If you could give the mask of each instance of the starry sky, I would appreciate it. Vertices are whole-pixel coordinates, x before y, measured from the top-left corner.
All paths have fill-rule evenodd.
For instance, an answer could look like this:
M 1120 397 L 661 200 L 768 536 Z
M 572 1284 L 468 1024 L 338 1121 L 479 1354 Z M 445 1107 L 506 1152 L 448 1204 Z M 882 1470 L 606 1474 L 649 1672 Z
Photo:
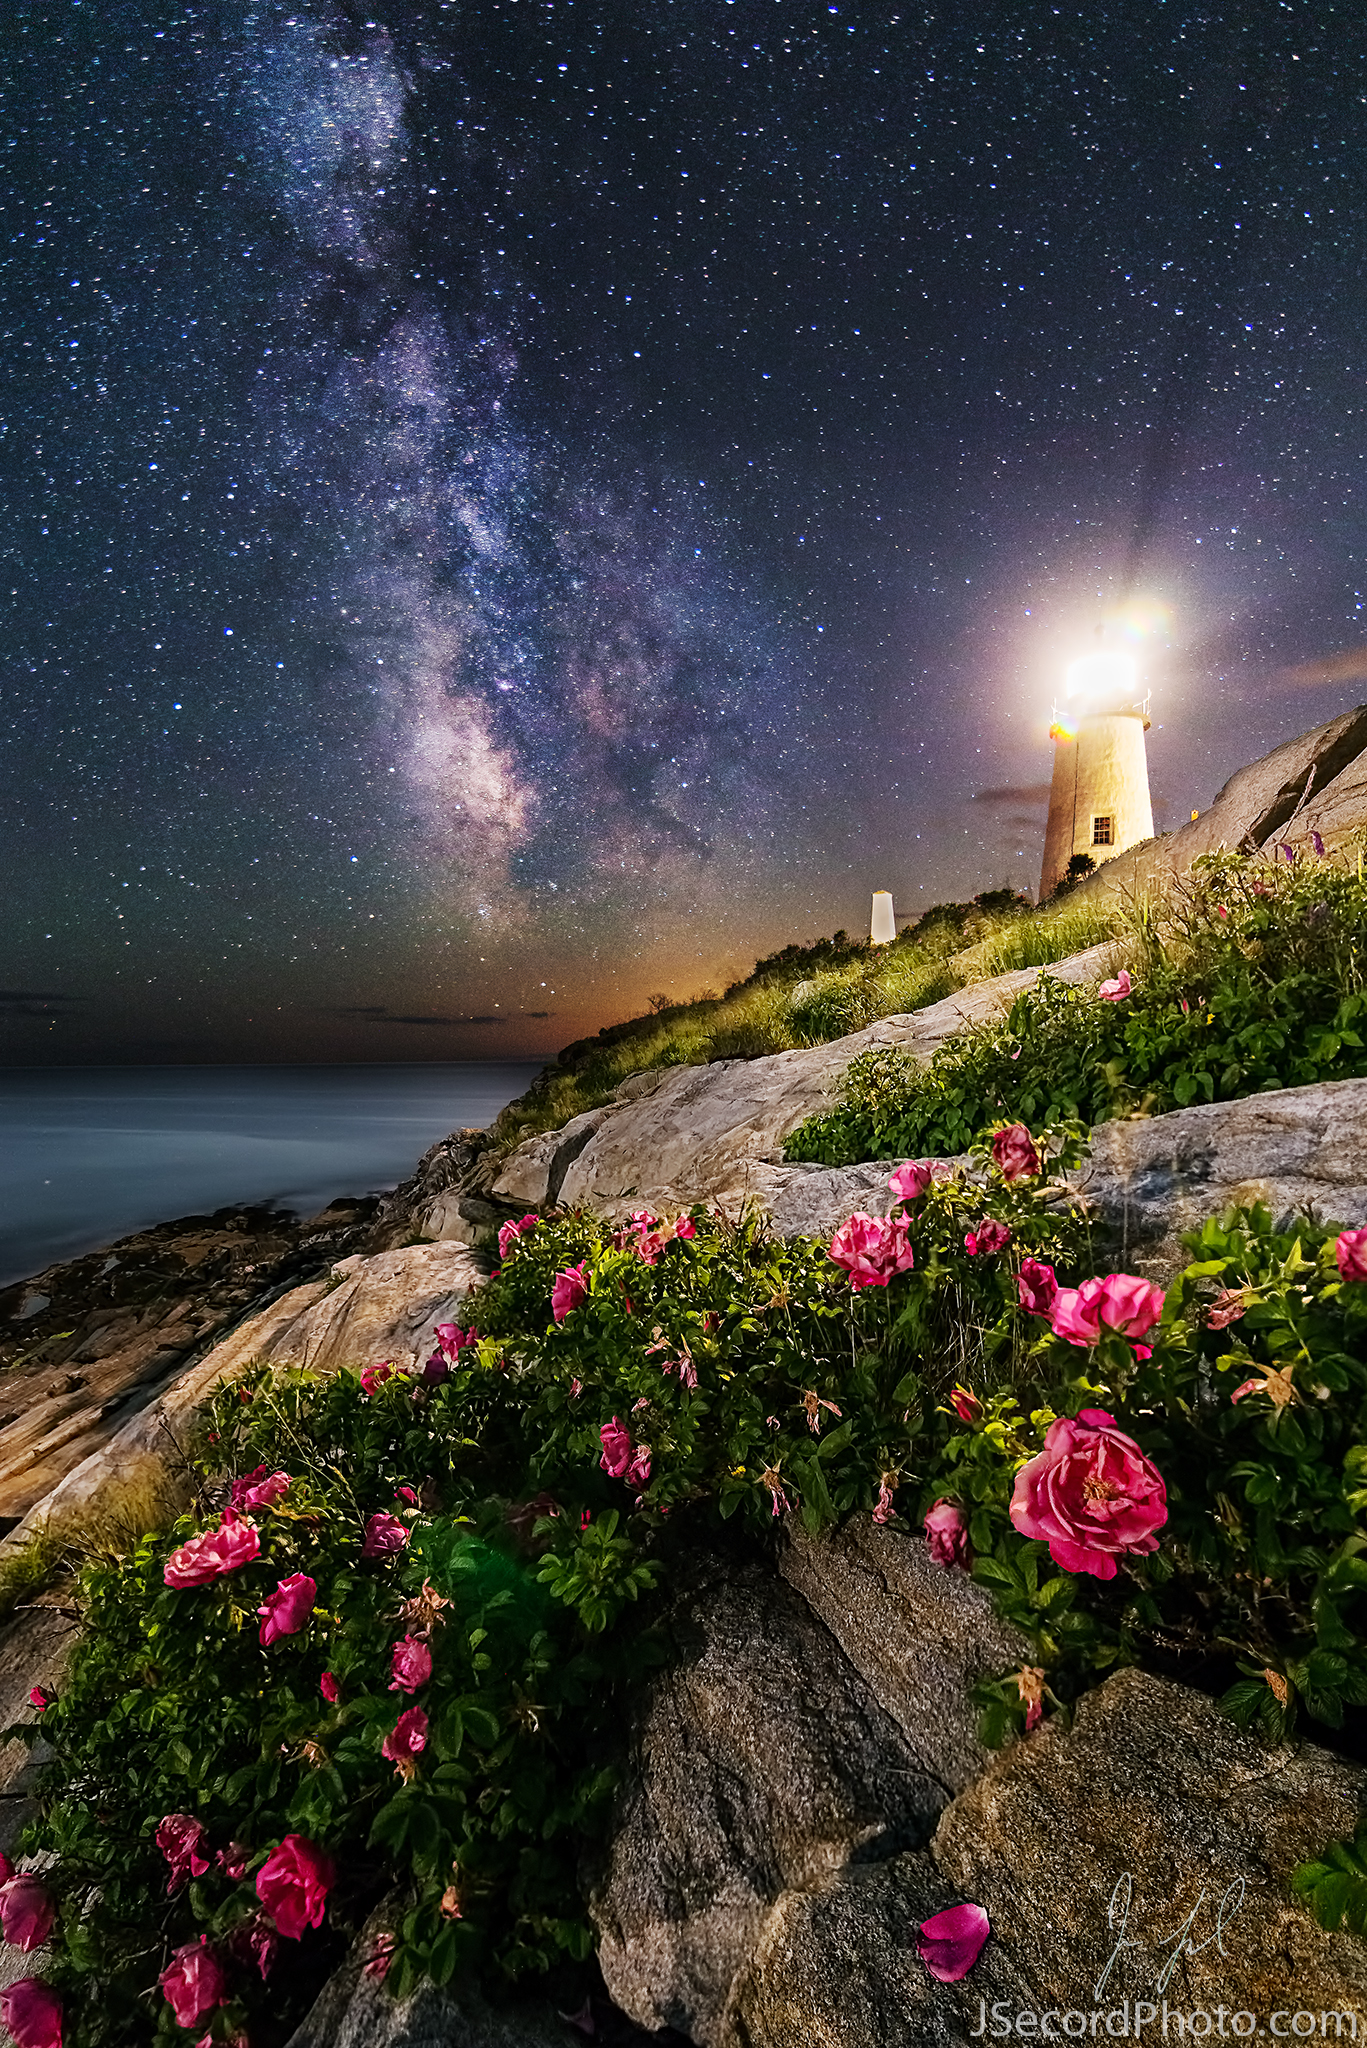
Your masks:
M 3 17 L 0 836 L 0 1061 L 418 1060 L 540 1054 L 645 1006 L 721 984 L 776 946 L 866 924 L 871 890 L 891 888 L 901 921 L 939 899 L 1039 881 L 1054 695 L 1099 623 L 1130 632 L 1152 700 L 1151 771 L 1158 828 L 1177 824 L 1243 762 L 1367 696 L 1365 16 L 1328 0 L 904 6 L 868 0 L 201 0 L 10 0 Z

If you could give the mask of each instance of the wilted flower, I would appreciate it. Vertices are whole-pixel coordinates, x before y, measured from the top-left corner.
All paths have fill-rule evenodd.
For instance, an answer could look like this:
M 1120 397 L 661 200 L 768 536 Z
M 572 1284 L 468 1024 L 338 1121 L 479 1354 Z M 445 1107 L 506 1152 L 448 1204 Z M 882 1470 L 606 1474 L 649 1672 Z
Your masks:
M 894 1483 L 887 1474 L 881 1478 L 877 1503 L 872 1511 L 872 1521 L 879 1526 L 884 1526 L 894 1517 Z
M 1244 1315 L 1246 1307 L 1245 1295 L 1242 1289 L 1228 1288 L 1220 1291 L 1207 1308 L 1205 1314 L 1206 1326 L 1213 1330 L 1224 1329 Z
M 252 1852 L 246 1844 L 233 1840 L 215 1856 L 215 1865 L 229 1882 L 240 1882 L 245 1875 Z
M 1232 1405 L 1252 1392 L 1266 1394 L 1277 1408 L 1288 1406 L 1298 1399 L 1292 1380 L 1292 1368 L 1288 1366 L 1282 1369 L 1267 1368 L 1263 1377 L 1246 1380 L 1231 1395 Z
M 997 1132 L 992 1139 L 991 1148 L 993 1157 L 1006 1180 L 1013 1181 L 1038 1174 L 1041 1169 L 1040 1159 L 1028 1129 L 1022 1124 L 1017 1123 Z
M 968 1521 L 961 1504 L 945 1499 L 935 1501 L 926 1516 L 924 1526 L 928 1551 L 932 1562 L 944 1567 L 956 1567 L 968 1571 L 972 1564 L 972 1553 L 968 1536 Z
M 1124 1000 L 1131 994 L 1132 988 L 1131 978 L 1127 969 L 1121 969 L 1117 977 L 1103 981 L 1099 986 L 1098 993 L 1101 999 L 1112 1001 Z
M 1026 1666 L 1015 1674 L 1019 1700 L 1026 1705 L 1025 1732 L 1031 1733 L 1043 1717 L 1043 1694 L 1045 1674 L 1043 1668 Z
M 1367 1282 L 1367 1229 L 1345 1230 L 1338 1237 L 1335 1244 L 1335 1259 L 1341 1279 L 1346 1282 Z
M 428 1717 L 421 1707 L 414 1706 L 403 1712 L 382 1745 L 381 1754 L 395 1764 L 400 1776 L 407 1782 L 412 1780 L 416 1769 L 415 1758 L 426 1746 L 428 1730 Z
M 409 1541 L 410 1532 L 402 1521 L 385 1511 L 376 1511 L 366 1521 L 362 1556 L 368 1558 L 394 1555 L 405 1548 Z
M 298 1633 L 308 1622 L 316 1602 L 317 1590 L 315 1581 L 306 1574 L 296 1573 L 279 1582 L 276 1589 L 257 1611 L 261 1619 L 259 1641 L 263 1647 L 268 1647 L 282 1637 Z
M 1025 1537 L 1047 1541 L 1052 1560 L 1066 1571 L 1088 1573 L 1106 1581 L 1116 1576 L 1118 1556 L 1148 1554 L 1158 1547 L 1157 1531 L 1168 1519 L 1165 1484 L 1156 1468 L 1106 1411 L 1084 1408 L 1075 1420 L 1060 1418 L 1051 1425 L 1042 1451 L 1017 1473 L 1009 1511 L 1012 1523 Z
M 830 1258 L 849 1272 L 852 1287 L 856 1290 L 873 1286 L 886 1287 L 895 1275 L 910 1269 L 914 1264 L 914 1255 L 908 1240 L 908 1221 L 904 1215 L 876 1218 L 864 1212 L 856 1212 L 835 1234 L 829 1249 Z
M 888 1180 L 888 1186 L 897 1199 L 907 1202 L 919 1199 L 931 1183 L 933 1176 L 930 1161 L 908 1161 L 897 1168 Z
M 50 1932 L 56 1913 L 56 1901 L 46 1886 L 33 1873 L 19 1873 L 8 1878 L 0 1889 L 0 1924 L 5 1942 L 27 1952 L 41 1946 Z
M 814 1390 L 809 1390 L 803 1394 L 802 1405 L 806 1414 L 809 1429 L 812 1434 L 820 1435 L 820 1416 L 823 1409 L 841 1420 L 842 1410 L 834 1403 L 820 1398 Z
M 553 1285 L 551 1301 L 553 1318 L 558 1323 L 562 1323 L 568 1314 L 587 1298 L 588 1288 L 586 1273 L 586 1261 L 581 1261 L 579 1265 L 557 1273 Z
M 239 1924 L 228 1938 L 228 1947 L 235 1960 L 255 1965 L 263 1981 L 267 1978 L 279 1946 L 279 1934 L 263 1914 L 257 1914 L 250 1920 Z
M 231 1488 L 230 1499 L 232 1507 L 237 1510 L 275 1506 L 286 1494 L 291 1483 L 290 1476 L 282 1472 L 268 1474 L 266 1465 L 262 1463 L 251 1472 L 234 1481 Z
M 62 2048 L 63 2000 L 49 1984 L 38 1978 L 28 1977 L 19 1980 L 0 1991 L 0 2020 L 8 2030 L 17 2048 Z
M 372 1953 L 363 1966 L 363 1975 L 382 1981 L 387 1974 L 397 1945 L 397 1937 L 392 1931 L 378 1934 Z
M 401 1611 L 402 1618 L 410 1629 L 416 1627 L 424 1631 L 429 1631 L 442 1620 L 442 1610 L 451 1604 L 450 1598 L 438 1594 L 430 1579 L 425 1579 L 420 1593 L 404 1602 Z M 538 1499 L 549 1499 L 548 1495 Z
M 977 1903 L 967 1902 L 936 1914 L 920 1925 L 917 1935 L 918 1952 L 932 1977 L 941 1982 L 958 1982 L 973 1968 L 991 1931 L 987 1913 Z
M 432 1673 L 432 1656 L 429 1646 L 419 1638 L 409 1635 L 394 1644 L 392 1654 L 392 1680 L 388 1690 L 400 1690 L 411 1694 L 428 1681 Z
M 462 1918 L 461 1898 L 458 1886 L 453 1883 L 446 1887 L 439 1905 L 439 1911 L 444 1918 L 451 1920 L 458 1920 Z
M 198 1942 L 190 1943 L 176 1951 L 160 1978 L 161 1987 L 179 2025 L 192 2027 L 228 2001 L 227 1979 L 221 1962 L 205 1935 Z
M 199 1587 L 228 1572 L 240 1568 L 258 1555 L 260 1546 L 258 1532 L 252 1523 L 239 1520 L 233 1508 L 224 1509 L 220 1527 L 190 1539 L 173 1551 L 164 1569 L 164 1583 L 178 1590 Z
M 155 1834 L 155 1841 L 170 1865 L 170 1877 L 167 1888 L 168 1895 L 174 1892 L 190 1875 L 201 1876 L 210 1868 L 210 1858 L 207 1850 L 208 1834 L 202 1823 L 193 1817 L 183 1814 L 169 1814 L 161 1820 Z
M 780 1468 L 776 1465 L 762 1469 L 760 1481 L 771 1493 L 773 1517 L 777 1518 L 781 1512 L 790 1511 L 790 1503 L 782 1486 Z
M 316 1843 L 292 1833 L 272 1852 L 256 1876 L 256 1892 L 279 1934 L 287 1939 L 299 1939 L 307 1928 L 320 1926 L 324 1917 L 327 1895 L 335 1880 L 335 1867 L 331 1859 Z
M 975 1230 L 966 1234 L 964 1240 L 966 1252 L 971 1256 L 994 1254 L 1001 1251 L 1011 1242 L 1012 1234 L 1009 1228 L 995 1219 L 984 1217 Z

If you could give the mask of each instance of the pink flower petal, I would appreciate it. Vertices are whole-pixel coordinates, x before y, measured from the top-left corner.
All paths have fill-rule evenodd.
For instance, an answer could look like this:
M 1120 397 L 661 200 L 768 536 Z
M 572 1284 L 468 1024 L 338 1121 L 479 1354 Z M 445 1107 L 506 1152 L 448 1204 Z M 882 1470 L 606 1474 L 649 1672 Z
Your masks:
M 987 1912 L 975 1902 L 966 1902 L 933 1916 L 921 1925 L 917 1934 L 918 1951 L 930 1974 L 939 1982 L 956 1982 L 966 1976 L 976 1963 L 991 1931 Z

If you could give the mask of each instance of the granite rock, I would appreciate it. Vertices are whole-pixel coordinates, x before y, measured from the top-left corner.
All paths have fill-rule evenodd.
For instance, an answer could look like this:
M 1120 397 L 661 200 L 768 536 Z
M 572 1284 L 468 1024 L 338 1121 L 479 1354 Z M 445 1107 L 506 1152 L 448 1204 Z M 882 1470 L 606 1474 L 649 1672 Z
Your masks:
M 863 1030 L 827 1044 L 757 1058 L 665 1069 L 649 1091 L 587 1114 L 598 1120 L 555 1191 L 560 1204 L 589 1208 L 611 1217 L 642 1204 L 664 1212 L 704 1201 L 734 1208 L 749 1200 L 767 1208 L 793 1174 L 774 1158 L 784 1139 L 805 1118 L 828 1104 L 852 1058 L 877 1046 L 900 1046 L 923 1061 L 963 1027 L 995 1018 L 1043 972 L 1075 985 L 1099 979 L 1110 969 L 1113 948 L 1104 944 L 1042 969 L 1022 969 L 981 982 L 914 1014 L 882 1018 Z M 528 1141 L 510 1155 L 495 1190 L 525 1189 L 531 1202 L 551 1134 Z
M 1152 2009 L 1144 2023 L 1159 2040 L 1163 1999 L 1174 2013 L 1208 2013 L 1210 2034 L 1224 2031 L 1216 2011 L 1249 2013 L 1265 2035 L 1273 2014 L 1307 2010 L 1343 2013 L 1345 2036 L 1367 2020 L 1367 1948 L 1352 1936 L 1325 1934 L 1287 1891 L 1291 1869 L 1355 1826 L 1367 1773 L 1308 1744 L 1267 1751 L 1224 1718 L 1212 1700 L 1176 1685 L 1126 1670 L 1084 1699 L 1071 1732 L 1049 1724 L 1007 1751 L 943 1814 L 930 1852 L 903 1853 L 870 1870 L 847 1869 L 825 1890 L 791 1893 L 778 1902 L 736 1987 L 726 2048 L 968 2048 L 999 2000 L 1014 2014 L 1053 2012 L 1055 2035 L 1132 2035 L 1137 2001 Z M 970 1975 L 956 1985 L 933 1982 L 914 1951 L 920 1921 L 966 1898 L 986 1908 L 993 1935 Z
M 675 2026 L 701 2045 L 722 2041 L 733 1981 L 750 1957 L 777 1900 L 787 1891 L 819 1888 L 850 1861 L 876 1860 L 927 1841 L 949 1794 L 819 1620 L 793 1590 L 755 1566 L 728 1570 L 684 1596 L 670 1617 L 679 1655 L 647 1688 L 634 1723 L 604 1871 L 590 1898 L 604 1980 L 616 2004 L 642 2027 Z
M 1367 1224 L 1367 1080 L 1347 1080 L 1259 1094 L 1233 1101 L 1196 1106 L 1148 1119 L 1113 1122 L 1093 1127 L 1088 1162 L 1074 1183 L 1100 1225 L 1121 1269 L 1165 1280 L 1186 1261 L 1180 1238 L 1231 1202 L 1264 1202 L 1279 1221 L 1309 1207 L 1325 1220 L 1356 1226 Z
M 978 1741 L 970 1690 L 979 1679 L 1021 1666 L 1030 1656 L 1029 1640 L 998 1617 L 989 1592 L 960 1571 L 936 1566 L 920 1536 L 876 1525 L 862 1513 L 816 1538 L 794 1525 L 779 1557 L 780 1572 L 831 1632 L 851 1664 L 896 1723 L 920 1767 L 953 1794 L 975 1781 L 992 1758 Z

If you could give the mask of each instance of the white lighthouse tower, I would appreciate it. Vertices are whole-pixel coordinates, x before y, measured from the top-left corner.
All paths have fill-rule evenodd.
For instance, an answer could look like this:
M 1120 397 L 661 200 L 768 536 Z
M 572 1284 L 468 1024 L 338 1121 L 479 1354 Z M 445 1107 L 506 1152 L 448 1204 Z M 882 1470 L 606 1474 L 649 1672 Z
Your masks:
M 1067 708 L 1056 716 L 1050 730 L 1055 752 L 1039 900 L 1053 894 L 1075 855 L 1086 855 L 1098 865 L 1154 834 L 1144 735 L 1150 726 L 1147 697 L 1141 699 L 1135 662 L 1126 651 L 1099 650 L 1072 664 L 1067 675 Z

